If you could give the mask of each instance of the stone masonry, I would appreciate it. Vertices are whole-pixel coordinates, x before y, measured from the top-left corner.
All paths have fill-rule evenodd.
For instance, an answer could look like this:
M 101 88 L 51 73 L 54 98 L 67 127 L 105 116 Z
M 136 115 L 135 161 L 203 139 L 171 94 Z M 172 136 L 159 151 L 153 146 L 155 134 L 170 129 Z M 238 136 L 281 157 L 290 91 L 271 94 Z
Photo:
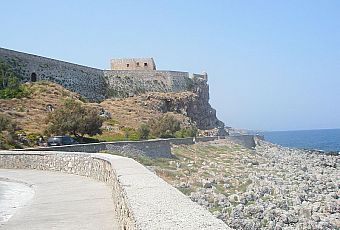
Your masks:
M 22 82 L 26 82 L 42 80 L 46 80 L 57 83 L 74 92 L 78 93 L 84 97 L 91 100 L 98 101 L 111 97 L 125 97 L 132 96 L 147 92 L 175 92 L 192 91 L 195 87 L 197 81 L 202 80 L 207 84 L 207 74 L 193 74 L 191 75 L 187 72 L 156 70 L 156 66 L 152 58 L 136 59 L 115 59 L 111 60 L 111 66 L 112 70 L 102 70 L 34 55 L 6 49 L 0 47 L 0 60 L 10 66 L 21 78 Z
M 156 70 L 156 66 L 154 61 L 153 58 L 131 58 L 129 59 L 111 59 L 111 70 Z

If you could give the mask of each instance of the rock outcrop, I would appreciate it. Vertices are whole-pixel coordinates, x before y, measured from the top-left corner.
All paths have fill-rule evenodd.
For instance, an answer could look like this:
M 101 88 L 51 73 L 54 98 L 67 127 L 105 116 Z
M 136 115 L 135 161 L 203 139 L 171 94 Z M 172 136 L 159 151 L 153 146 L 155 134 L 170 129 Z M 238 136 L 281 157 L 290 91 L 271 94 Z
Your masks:
M 204 130 L 208 130 L 216 128 L 221 130 L 219 134 L 223 134 L 224 123 L 216 117 L 216 110 L 212 108 L 209 102 L 209 86 L 205 81 L 201 80 L 197 80 L 192 91 L 185 92 L 179 93 L 150 93 L 142 95 L 141 96 L 145 106 L 146 106 L 153 110 L 159 111 L 163 113 L 169 112 L 173 112 L 183 114 L 191 119 L 192 123 L 196 124 L 198 128 Z

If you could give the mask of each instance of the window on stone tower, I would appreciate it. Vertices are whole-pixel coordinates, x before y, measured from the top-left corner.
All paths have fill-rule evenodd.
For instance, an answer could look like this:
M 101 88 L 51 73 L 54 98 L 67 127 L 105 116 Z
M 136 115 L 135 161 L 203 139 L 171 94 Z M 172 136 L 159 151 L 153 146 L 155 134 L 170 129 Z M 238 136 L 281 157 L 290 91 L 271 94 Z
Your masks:
M 129 64 L 125 65 L 128 67 L 129 67 Z
M 135 63 L 137 64 L 137 67 L 139 67 L 139 62 Z
M 144 63 L 144 67 L 147 67 L 149 65 L 146 63 Z

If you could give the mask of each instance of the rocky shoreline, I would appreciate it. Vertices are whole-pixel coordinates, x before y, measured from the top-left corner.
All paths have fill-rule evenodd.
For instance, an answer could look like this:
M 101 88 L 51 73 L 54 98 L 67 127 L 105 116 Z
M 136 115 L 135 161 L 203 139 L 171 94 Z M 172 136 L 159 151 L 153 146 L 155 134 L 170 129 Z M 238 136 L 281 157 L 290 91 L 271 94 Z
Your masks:
M 192 146 L 179 146 L 172 148 L 179 160 L 169 162 L 169 166 L 164 163 L 152 168 L 157 174 L 187 195 L 194 201 L 208 209 L 217 217 L 221 219 L 234 229 L 270 229 L 274 230 L 285 229 L 340 229 L 340 155 L 331 155 L 315 151 L 287 148 L 257 139 L 257 147 L 251 151 L 226 140 L 219 140 L 213 142 L 196 144 Z
M 320 152 L 287 148 L 259 140 L 254 154 L 258 159 L 258 163 L 250 165 L 253 169 L 249 176 L 252 182 L 247 188 L 246 192 L 227 197 L 228 201 L 237 200 L 237 205 L 233 207 L 229 215 L 224 218 L 229 225 L 236 229 L 340 229 L 340 155 L 319 154 Z

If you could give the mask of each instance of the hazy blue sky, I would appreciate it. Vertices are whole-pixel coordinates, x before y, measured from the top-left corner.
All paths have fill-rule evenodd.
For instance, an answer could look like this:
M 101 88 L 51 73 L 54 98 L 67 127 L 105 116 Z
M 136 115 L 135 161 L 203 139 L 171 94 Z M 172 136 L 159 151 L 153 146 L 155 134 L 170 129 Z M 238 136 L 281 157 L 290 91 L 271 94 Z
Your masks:
M 208 71 L 209 77 L 211 103 L 218 112 L 218 117 L 230 126 L 253 129 L 276 130 L 330 128 L 340 128 L 340 0 L 289 0 L 215 1 L 197 0 L 89 1 L 62 0 L 54 1 L 35 1 L 3 0 L 1 4 L 1 12 L 0 47 L 42 55 L 99 68 L 109 68 L 109 59 L 115 57 L 154 57 L 158 68 L 194 72 Z

